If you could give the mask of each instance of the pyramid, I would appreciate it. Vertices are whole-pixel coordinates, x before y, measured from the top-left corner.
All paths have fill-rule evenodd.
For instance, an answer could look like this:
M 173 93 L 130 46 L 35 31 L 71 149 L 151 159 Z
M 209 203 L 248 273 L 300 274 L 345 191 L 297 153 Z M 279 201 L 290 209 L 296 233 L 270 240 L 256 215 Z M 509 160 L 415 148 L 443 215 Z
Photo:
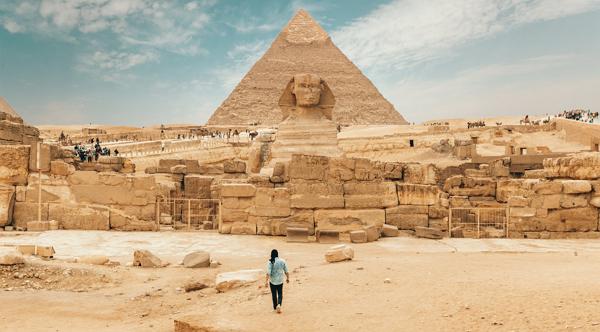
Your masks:
M 4 113 L 14 118 L 21 118 L 8 103 L 4 98 L 0 96 L 0 113 Z
M 327 33 L 305 10 L 299 10 L 280 33 L 263 56 L 258 60 L 221 105 L 214 112 L 206 124 L 213 125 L 246 125 L 257 122 L 264 125 L 272 125 L 280 123 L 283 119 L 283 115 L 278 105 L 278 101 L 286 85 L 295 73 L 311 73 L 319 75 L 331 88 L 336 99 L 336 105 L 333 111 L 333 121 L 342 125 L 363 124 L 407 124 L 406 120 L 395 110 L 393 105 L 385 99 L 367 77 L 336 47 Z

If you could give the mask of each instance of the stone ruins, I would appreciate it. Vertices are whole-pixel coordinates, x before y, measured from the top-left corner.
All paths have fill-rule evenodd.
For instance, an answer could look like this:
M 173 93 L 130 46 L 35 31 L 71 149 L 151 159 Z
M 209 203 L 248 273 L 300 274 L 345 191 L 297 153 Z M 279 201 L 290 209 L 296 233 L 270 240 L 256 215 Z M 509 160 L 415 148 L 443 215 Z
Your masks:
M 539 124 L 472 124 L 444 122 L 409 126 L 379 92 L 333 44 L 326 32 L 304 11 L 299 11 L 211 118 L 208 126 L 155 127 L 148 129 L 83 127 L 68 135 L 86 147 L 100 137 L 109 151 L 120 150 L 120 154 L 103 155 L 96 159 L 79 158 L 73 151 L 73 143 L 62 137 L 56 142 L 57 130 L 27 126 L 4 99 L 0 99 L 0 224 L 7 229 L 36 231 L 54 229 L 157 231 L 164 229 L 205 229 L 227 234 L 289 236 L 290 241 L 351 242 L 372 242 L 381 236 L 414 235 L 424 237 L 600 238 L 599 220 L 600 194 L 600 134 L 596 125 L 558 118 Z

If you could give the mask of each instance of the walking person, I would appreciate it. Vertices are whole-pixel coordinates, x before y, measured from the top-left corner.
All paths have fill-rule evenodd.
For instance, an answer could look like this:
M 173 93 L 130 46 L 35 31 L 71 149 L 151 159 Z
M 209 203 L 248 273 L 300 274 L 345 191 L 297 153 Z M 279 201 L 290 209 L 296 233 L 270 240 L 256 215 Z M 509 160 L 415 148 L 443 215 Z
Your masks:
M 269 285 L 271 292 L 272 296 L 273 308 L 278 313 L 282 313 L 282 295 L 283 291 L 284 273 L 286 278 L 286 283 L 289 283 L 289 275 L 288 271 L 287 264 L 284 260 L 278 257 L 278 252 L 275 248 L 271 252 L 271 257 L 267 265 L 267 270 L 266 277 L 265 286 Z

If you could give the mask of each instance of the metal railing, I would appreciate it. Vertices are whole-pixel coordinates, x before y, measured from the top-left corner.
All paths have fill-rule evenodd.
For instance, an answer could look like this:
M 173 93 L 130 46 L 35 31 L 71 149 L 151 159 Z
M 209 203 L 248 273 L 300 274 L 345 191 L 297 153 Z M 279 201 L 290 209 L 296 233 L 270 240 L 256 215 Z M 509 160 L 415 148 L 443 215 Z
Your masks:
M 199 229 L 217 229 L 220 225 L 222 221 L 221 214 L 221 201 L 218 199 L 203 199 L 181 198 L 164 197 L 158 196 L 156 203 L 156 221 L 158 228 L 162 225 L 169 225 L 176 229 L 188 228 L 186 230 Z
M 452 237 L 452 228 L 460 227 L 464 237 L 475 238 L 501 238 L 508 237 L 508 227 L 510 216 L 510 212 L 508 207 L 458 207 L 449 209 L 449 236 Z

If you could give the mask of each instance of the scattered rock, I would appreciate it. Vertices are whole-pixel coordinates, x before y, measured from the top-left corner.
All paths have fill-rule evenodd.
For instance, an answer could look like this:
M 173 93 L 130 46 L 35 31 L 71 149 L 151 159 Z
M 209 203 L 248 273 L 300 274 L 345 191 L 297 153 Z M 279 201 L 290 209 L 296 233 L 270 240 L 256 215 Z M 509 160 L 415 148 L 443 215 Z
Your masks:
M 442 231 L 438 229 L 425 227 L 416 226 L 415 229 L 415 233 L 417 237 L 432 239 L 442 239 L 443 237 L 443 231 Z
M 391 279 L 387 278 L 385 279 L 384 280 L 385 285 L 386 284 L 390 284 L 391 283 Z
M 188 268 L 194 268 L 209 267 L 211 263 L 210 258 L 210 254 L 205 251 L 196 251 L 186 255 L 183 260 L 183 265 Z
M 149 267 L 153 268 L 167 266 L 157 256 L 153 255 L 150 251 L 146 250 L 134 250 L 134 256 L 132 265 L 134 266 Z
M 252 283 L 258 280 L 264 273 L 264 271 L 260 269 L 254 269 L 250 270 L 240 270 L 231 272 L 221 273 L 217 275 L 215 283 L 218 292 L 224 292 L 236 288 L 240 287 L 244 285 Z
M 85 264 L 100 265 L 104 265 L 108 263 L 109 261 L 108 257 L 99 255 L 95 255 L 97 256 L 85 256 L 77 259 L 76 262 L 78 263 Z
M 384 224 L 382 230 L 382 235 L 385 237 L 396 237 L 399 235 L 399 231 L 397 226 L 386 224 Z
M 350 239 L 352 243 L 366 243 L 367 241 L 367 232 L 364 230 L 357 230 L 355 231 L 351 231 L 350 234 Z
M 189 292 L 201 290 L 209 287 L 208 285 L 202 282 L 191 282 L 185 285 L 184 284 L 184 288 L 185 292 Z
M 342 245 L 337 245 L 330 248 L 325 254 L 325 260 L 330 263 L 343 261 L 348 260 L 352 260 L 354 257 L 354 252 L 353 248 L 344 244 L 340 244 Z

